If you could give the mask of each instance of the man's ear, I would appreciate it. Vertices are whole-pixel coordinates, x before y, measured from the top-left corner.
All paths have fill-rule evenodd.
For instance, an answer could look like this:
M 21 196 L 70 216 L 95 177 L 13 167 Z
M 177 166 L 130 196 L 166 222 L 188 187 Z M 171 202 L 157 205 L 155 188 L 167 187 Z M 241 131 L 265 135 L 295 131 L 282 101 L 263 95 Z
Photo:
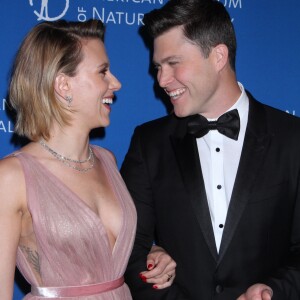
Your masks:
M 228 58 L 229 53 L 228 48 L 225 44 L 220 44 L 213 48 L 213 50 L 215 58 L 215 63 L 217 71 L 219 71 L 223 70 L 226 65 L 227 65 L 229 57 Z
M 70 95 L 70 86 L 69 77 L 63 73 L 59 73 L 56 77 L 54 86 L 55 92 L 57 95 L 65 99 L 66 97 Z

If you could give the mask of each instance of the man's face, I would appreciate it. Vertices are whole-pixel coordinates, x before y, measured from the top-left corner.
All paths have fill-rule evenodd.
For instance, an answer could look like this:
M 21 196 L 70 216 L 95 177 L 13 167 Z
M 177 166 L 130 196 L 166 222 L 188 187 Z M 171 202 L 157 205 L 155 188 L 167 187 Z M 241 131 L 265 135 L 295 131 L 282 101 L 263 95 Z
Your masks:
M 154 50 L 153 61 L 157 68 L 157 78 L 160 85 L 170 97 L 170 100 L 173 105 L 175 114 L 179 117 L 184 117 L 195 114 L 201 114 L 207 117 L 213 117 L 214 111 L 217 104 L 215 95 L 218 85 L 218 73 L 215 56 L 211 53 L 208 58 L 204 58 L 199 46 L 193 43 L 184 37 L 181 26 L 173 28 L 154 39 Z

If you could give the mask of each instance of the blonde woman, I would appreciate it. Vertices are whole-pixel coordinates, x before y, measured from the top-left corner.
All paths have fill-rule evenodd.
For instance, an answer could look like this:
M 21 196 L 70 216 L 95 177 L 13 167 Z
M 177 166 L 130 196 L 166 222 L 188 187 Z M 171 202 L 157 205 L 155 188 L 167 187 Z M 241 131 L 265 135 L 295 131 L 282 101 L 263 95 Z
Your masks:
M 109 62 L 103 42 L 104 28 L 101 21 L 91 20 L 84 23 L 62 21 L 41 23 L 32 29 L 23 42 L 17 55 L 10 87 L 10 100 L 17 113 L 16 132 L 32 141 L 18 151 L 0 161 L 0 267 L 0 299 L 12 299 L 15 264 L 31 285 L 31 292 L 24 299 L 87 299 L 91 300 L 132 299 L 123 277 L 135 236 L 136 222 L 136 212 L 130 196 L 118 171 L 113 155 L 103 148 L 89 144 L 89 132 L 95 128 L 108 126 L 110 122 L 110 105 L 113 101 L 115 92 L 120 89 L 121 84 L 111 72 Z M 173 283 L 167 279 L 174 275 L 175 263 L 163 250 L 155 247 L 149 257 L 158 264 L 147 276 L 148 280 L 160 289 Z

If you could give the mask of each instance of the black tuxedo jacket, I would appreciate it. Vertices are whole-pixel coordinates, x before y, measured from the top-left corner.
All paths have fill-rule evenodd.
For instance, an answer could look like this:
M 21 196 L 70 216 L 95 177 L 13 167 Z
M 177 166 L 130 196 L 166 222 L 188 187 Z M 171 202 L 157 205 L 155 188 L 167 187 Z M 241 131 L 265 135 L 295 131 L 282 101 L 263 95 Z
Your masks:
M 224 300 L 234 300 L 253 284 L 264 283 L 270 286 L 274 292 L 273 300 L 300 300 L 300 119 L 283 112 L 259 103 L 249 94 L 249 117 L 239 165 L 228 211 L 219 253 L 217 253 L 196 142 L 194 138 L 186 133 L 187 118 L 180 119 L 172 115 L 144 124 L 136 128 L 121 170 L 124 179 L 136 205 L 138 216 L 138 225 L 135 243 L 126 274 L 126 279 L 135 300 L 174 299 L 207 300 L 215 299 Z M 172 287 L 162 290 L 154 290 L 151 285 L 141 281 L 138 276 L 139 272 L 146 270 L 146 257 L 154 240 L 167 251 L 177 263 L 176 277 Z

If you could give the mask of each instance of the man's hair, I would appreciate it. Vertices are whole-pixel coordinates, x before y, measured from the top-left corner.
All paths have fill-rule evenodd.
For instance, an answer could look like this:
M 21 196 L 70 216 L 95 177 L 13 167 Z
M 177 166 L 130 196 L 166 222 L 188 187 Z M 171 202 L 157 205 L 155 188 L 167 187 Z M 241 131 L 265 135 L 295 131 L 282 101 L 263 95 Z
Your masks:
M 9 99 L 12 106 L 16 111 L 17 115 L 15 130 L 19 135 L 24 136 L 33 141 L 37 141 L 42 137 L 47 140 L 50 134 L 49 130 L 54 120 L 58 122 L 61 126 L 70 124 L 71 119 L 64 106 L 56 98 L 54 88 L 55 79 L 58 74 L 62 73 L 72 77 L 76 75 L 77 67 L 83 58 L 82 50 L 82 41 L 86 39 L 97 39 L 104 40 L 104 26 L 102 22 L 98 20 L 89 20 L 85 22 L 68 22 L 64 20 L 60 20 L 55 22 L 42 22 L 35 26 L 27 35 L 21 45 L 16 56 L 10 87 Z
M 143 21 L 151 36 L 155 38 L 166 32 L 176 26 L 182 26 L 184 34 L 186 38 L 199 46 L 205 58 L 209 56 L 212 48 L 220 44 L 224 44 L 228 47 L 229 55 L 229 62 L 231 67 L 235 72 L 236 40 L 234 28 L 232 24 L 231 19 L 223 4 L 217 1 L 211 0 L 169 0 L 164 6 L 159 9 L 155 9 L 145 15 Z

